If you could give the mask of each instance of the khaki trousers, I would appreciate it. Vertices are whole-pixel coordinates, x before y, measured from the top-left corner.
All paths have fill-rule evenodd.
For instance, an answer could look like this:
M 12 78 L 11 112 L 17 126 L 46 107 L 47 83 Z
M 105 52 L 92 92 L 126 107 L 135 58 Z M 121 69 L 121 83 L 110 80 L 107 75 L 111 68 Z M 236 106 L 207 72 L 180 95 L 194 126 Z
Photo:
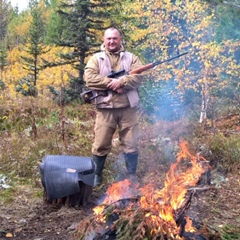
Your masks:
M 106 109 L 97 109 L 97 113 L 96 118 L 94 130 L 95 132 L 95 138 L 92 149 L 92 152 L 94 155 L 101 156 L 107 155 L 111 150 L 112 146 L 112 138 L 117 129 L 118 130 L 120 143 L 121 148 L 124 153 L 138 153 L 138 145 L 139 135 L 138 122 L 137 107 L 133 108 L 127 107 L 126 108 Z

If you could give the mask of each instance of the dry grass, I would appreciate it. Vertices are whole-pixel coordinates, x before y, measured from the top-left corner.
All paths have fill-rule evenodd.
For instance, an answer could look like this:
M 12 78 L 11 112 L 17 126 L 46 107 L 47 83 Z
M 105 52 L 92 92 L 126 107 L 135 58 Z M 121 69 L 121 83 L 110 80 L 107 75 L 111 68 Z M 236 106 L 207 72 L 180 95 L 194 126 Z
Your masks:
M 40 180 L 39 167 L 43 157 L 48 154 L 61 154 L 87 156 L 91 156 L 91 146 L 93 139 L 94 107 L 90 105 L 73 104 L 65 107 L 61 107 L 53 103 L 50 98 L 30 98 L 22 97 L 14 99 L 6 99 L 0 103 L 0 172 L 8 176 L 12 183 L 12 188 L 8 190 L 1 190 L 1 202 L 12 202 L 16 205 L 20 198 L 25 199 L 25 196 L 34 199 L 41 199 L 42 188 Z M 203 129 L 198 123 L 188 122 L 186 118 L 175 122 L 160 121 L 150 124 L 141 117 L 140 122 L 141 135 L 140 148 L 140 160 L 138 174 L 143 185 L 154 182 L 161 188 L 165 178 L 165 174 L 175 159 L 179 142 L 187 139 L 191 153 L 200 153 L 209 160 L 213 167 L 213 184 L 218 187 L 218 191 L 198 197 L 202 199 L 199 219 L 208 221 L 214 228 L 220 228 L 223 232 L 227 226 L 234 230 L 240 219 L 236 220 L 235 210 L 233 206 L 236 202 L 225 204 L 230 198 L 235 200 L 239 182 L 232 187 L 228 185 L 239 175 L 239 161 L 240 157 L 239 148 L 240 137 L 238 133 L 225 135 L 220 132 Z M 120 168 L 124 169 L 124 165 L 117 165 L 119 160 L 119 150 L 117 140 L 112 152 L 109 156 L 107 165 L 104 171 L 105 179 L 105 185 L 94 190 L 93 197 L 98 198 L 113 181 Z M 53 230 L 59 224 L 52 224 Z M 7 211 L 6 207 L 2 205 L 2 210 Z M 224 220 L 227 214 L 228 221 Z M 224 234 L 230 229 L 227 228 Z M 224 211 L 221 210 L 224 205 Z M 224 196 L 228 196 L 227 200 Z M 224 213 L 224 216 L 219 213 Z

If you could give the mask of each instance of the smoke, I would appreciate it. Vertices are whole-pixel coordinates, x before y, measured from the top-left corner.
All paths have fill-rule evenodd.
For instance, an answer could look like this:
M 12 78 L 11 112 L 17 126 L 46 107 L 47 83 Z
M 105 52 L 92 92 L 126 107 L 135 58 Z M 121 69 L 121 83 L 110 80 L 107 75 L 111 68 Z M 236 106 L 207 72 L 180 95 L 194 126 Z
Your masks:
M 161 81 L 155 82 L 150 80 L 144 84 L 140 90 L 141 100 L 141 105 L 143 110 L 147 115 L 151 115 L 156 120 L 164 120 L 173 121 L 178 120 L 184 116 L 184 112 L 185 108 L 183 95 L 177 89 L 177 83 L 173 80 L 165 81 Z

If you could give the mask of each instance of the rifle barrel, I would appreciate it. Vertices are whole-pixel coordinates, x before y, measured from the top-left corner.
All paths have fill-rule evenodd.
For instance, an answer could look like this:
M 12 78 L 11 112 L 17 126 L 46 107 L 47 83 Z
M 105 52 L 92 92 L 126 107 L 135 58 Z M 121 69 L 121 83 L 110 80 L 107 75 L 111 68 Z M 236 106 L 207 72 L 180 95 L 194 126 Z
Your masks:
M 176 58 L 178 58 L 188 53 L 189 52 L 185 52 L 185 53 L 180 54 L 171 58 L 161 61 L 157 61 L 153 63 L 152 62 L 153 67 L 157 66 L 158 65 L 172 60 Z
M 186 53 L 183 53 L 173 57 L 166 60 L 153 62 L 133 70 L 127 73 L 130 75 L 133 74 L 140 74 L 145 71 L 149 69 L 154 68 L 156 66 L 165 62 L 167 62 L 179 57 L 184 55 L 188 53 L 189 52 L 184 52 Z

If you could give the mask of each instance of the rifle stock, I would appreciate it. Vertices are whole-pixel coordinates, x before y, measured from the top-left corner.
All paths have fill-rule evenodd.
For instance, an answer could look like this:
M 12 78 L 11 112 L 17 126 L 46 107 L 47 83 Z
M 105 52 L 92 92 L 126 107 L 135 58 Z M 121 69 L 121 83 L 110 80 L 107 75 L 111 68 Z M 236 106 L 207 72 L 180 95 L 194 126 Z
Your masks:
M 148 64 L 138 68 L 131 71 L 129 71 L 128 75 L 129 73 L 129 75 L 136 74 L 141 74 L 141 73 L 154 67 L 153 64 L 154 63 L 150 63 Z

